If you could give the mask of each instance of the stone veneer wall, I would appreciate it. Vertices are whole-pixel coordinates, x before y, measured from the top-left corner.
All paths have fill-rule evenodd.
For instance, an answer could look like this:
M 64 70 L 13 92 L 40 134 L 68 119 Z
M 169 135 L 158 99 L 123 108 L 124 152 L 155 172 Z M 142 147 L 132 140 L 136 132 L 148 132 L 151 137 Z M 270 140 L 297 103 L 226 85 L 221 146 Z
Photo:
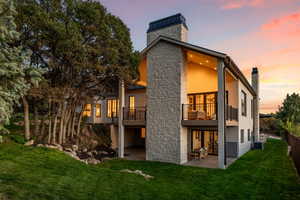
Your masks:
M 151 32 L 150 31 L 147 35 L 147 45 L 148 45 L 153 41 L 159 36 L 161 35 L 169 37 L 180 41 L 187 42 L 188 38 L 188 30 L 186 29 L 184 25 L 180 24 L 176 25 L 175 25 L 164 28 Z
M 148 100 L 147 109 L 147 125 L 146 154 L 146 159 L 150 160 L 177 163 L 182 163 L 187 161 L 187 129 L 181 126 L 181 111 L 182 103 L 186 103 L 186 98 L 184 78 L 184 69 L 185 59 L 181 48 L 165 42 L 161 42 L 148 51 L 147 55 L 148 77 L 147 96 Z
M 254 119 L 254 131 L 255 141 L 259 141 L 260 137 L 259 128 L 259 95 L 259 76 L 258 72 L 256 73 L 252 73 L 252 86 L 254 89 L 257 95 L 257 97 L 253 99 Z

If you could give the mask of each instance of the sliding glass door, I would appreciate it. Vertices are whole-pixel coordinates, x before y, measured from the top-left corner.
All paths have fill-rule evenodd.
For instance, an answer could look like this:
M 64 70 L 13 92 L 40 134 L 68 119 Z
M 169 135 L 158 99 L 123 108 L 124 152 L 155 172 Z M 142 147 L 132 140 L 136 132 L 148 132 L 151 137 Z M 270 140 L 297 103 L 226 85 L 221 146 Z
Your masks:
M 209 154 L 213 155 L 217 155 L 218 153 L 218 138 L 217 131 L 205 131 L 197 129 L 192 129 L 191 134 L 191 151 L 197 151 L 201 149 L 202 148 L 206 148 Z

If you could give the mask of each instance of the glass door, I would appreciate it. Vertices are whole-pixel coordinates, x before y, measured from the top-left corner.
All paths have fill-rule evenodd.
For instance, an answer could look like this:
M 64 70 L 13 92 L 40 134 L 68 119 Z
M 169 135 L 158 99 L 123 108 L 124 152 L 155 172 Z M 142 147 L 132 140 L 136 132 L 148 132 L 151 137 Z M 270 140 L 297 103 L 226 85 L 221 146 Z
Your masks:
M 209 137 L 208 153 L 213 155 L 217 155 L 218 153 L 218 138 L 217 131 L 208 131 Z

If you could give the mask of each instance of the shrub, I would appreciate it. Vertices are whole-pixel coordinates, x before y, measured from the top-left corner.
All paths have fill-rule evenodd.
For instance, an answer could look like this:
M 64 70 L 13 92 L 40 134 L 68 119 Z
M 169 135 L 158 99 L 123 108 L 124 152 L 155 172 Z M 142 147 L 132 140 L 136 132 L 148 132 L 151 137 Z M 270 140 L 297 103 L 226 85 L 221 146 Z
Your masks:
M 93 124 L 92 127 L 92 129 L 100 138 L 102 145 L 109 147 L 111 147 L 112 142 L 110 134 L 110 131 L 108 127 L 100 124 Z
M 24 136 L 15 134 L 9 134 L 8 137 L 13 141 L 19 144 L 25 144 L 26 142 L 26 138 L 25 140 Z

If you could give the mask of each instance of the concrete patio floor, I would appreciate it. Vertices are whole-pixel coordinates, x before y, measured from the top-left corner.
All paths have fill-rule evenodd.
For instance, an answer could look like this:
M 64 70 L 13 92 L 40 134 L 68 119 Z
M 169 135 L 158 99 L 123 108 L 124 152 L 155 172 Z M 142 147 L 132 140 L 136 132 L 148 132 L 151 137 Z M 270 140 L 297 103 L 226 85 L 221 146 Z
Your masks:
M 207 168 L 218 168 L 218 157 L 213 155 L 208 155 L 206 158 L 202 159 L 197 159 L 191 160 L 184 164 L 184 165 L 191 166 Z M 233 163 L 236 159 L 237 158 L 227 158 L 227 167 Z
M 206 158 L 202 159 L 198 160 L 200 159 L 191 160 L 186 163 L 185 163 L 182 165 L 199 167 L 208 168 L 218 168 L 218 157 L 213 155 L 208 155 Z M 124 158 L 128 160 L 146 160 L 146 157 L 145 148 L 141 147 L 128 147 L 130 148 L 125 148 L 125 154 Z M 227 167 L 233 163 L 236 159 L 237 158 L 227 158 Z
M 128 147 L 130 148 L 125 148 L 125 153 L 124 155 L 125 159 L 132 160 L 146 160 L 146 157 L 145 148 L 141 147 Z

